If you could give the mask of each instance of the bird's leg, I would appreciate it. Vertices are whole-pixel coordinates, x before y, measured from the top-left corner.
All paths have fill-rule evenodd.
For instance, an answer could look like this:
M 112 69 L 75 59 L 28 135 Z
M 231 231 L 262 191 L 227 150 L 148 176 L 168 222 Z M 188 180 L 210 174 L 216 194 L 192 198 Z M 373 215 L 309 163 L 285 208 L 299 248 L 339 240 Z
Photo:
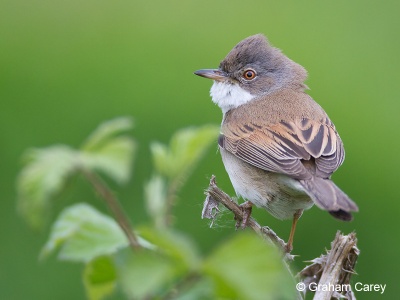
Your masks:
M 235 226 L 237 230 L 240 226 L 243 229 L 245 229 L 247 225 L 247 223 L 251 215 L 252 211 L 252 206 L 253 204 L 249 201 L 247 201 L 240 205 L 240 209 L 241 208 L 243 213 L 242 216 L 242 221 L 240 222 L 241 221 L 237 219 L 236 221 L 237 221 Z
M 303 212 L 303 211 L 301 208 L 294 213 L 292 225 L 291 230 L 289 237 L 289 239 L 286 245 L 286 252 L 289 253 L 292 251 L 293 247 L 293 242 L 296 226 L 297 222 L 301 216 Z

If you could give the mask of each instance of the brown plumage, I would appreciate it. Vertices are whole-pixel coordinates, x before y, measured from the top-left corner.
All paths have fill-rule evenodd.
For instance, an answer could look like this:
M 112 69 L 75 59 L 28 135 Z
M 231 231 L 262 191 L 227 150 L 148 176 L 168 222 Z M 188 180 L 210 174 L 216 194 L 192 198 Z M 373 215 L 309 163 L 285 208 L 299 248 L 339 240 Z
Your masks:
M 257 205 L 266 209 L 276 217 L 282 219 L 294 216 L 294 226 L 302 211 L 311 207 L 314 202 L 321 209 L 329 211 L 334 217 L 343 220 L 352 220 L 351 212 L 358 210 L 356 204 L 331 181 L 330 177 L 344 161 L 343 144 L 333 124 L 325 112 L 304 90 L 308 87 L 304 84 L 307 74 L 303 67 L 289 59 L 278 49 L 271 46 L 263 35 L 255 35 L 242 41 L 232 49 L 216 70 L 199 70 L 195 74 L 215 80 L 211 92 L 213 101 L 220 106 L 224 114 L 219 142 L 223 162 L 237 194 Z
M 250 102 L 226 113 L 221 128 L 220 147 L 233 154 L 247 163 L 263 170 L 287 175 L 298 180 L 308 192 L 312 199 L 320 208 L 332 212 L 334 216 L 346 220 L 351 219 L 350 211 L 357 211 L 357 206 L 342 192 L 334 184 L 330 179 L 331 174 L 338 169 L 344 159 L 344 153 L 343 144 L 333 124 L 320 106 L 305 93 L 288 89 L 283 89 Z M 288 109 L 276 109 L 277 103 L 284 103 Z M 264 114 L 254 113 L 260 111 Z

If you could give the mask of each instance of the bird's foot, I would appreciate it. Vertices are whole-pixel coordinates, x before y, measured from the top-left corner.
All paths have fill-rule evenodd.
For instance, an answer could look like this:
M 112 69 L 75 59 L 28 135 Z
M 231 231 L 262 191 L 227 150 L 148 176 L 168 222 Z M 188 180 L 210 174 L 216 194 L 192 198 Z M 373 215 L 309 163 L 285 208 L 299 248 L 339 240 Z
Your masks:
M 245 229 L 252 212 L 252 206 L 253 204 L 249 201 L 247 201 L 240 205 L 240 207 L 242 210 L 242 218 L 241 220 L 235 217 L 236 222 L 235 229 L 236 227 L 236 231 L 240 226 L 240 228 Z

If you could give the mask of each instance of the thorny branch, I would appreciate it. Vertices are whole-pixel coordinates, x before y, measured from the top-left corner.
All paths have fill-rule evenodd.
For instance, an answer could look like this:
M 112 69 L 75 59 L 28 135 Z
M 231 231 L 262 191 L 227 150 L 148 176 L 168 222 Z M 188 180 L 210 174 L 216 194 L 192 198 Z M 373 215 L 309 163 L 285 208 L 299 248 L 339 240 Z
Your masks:
M 331 244 L 332 248 L 327 254 L 313 260 L 312 264 L 303 269 L 297 276 L 304 285 L 304 297 L 309 288 L 311 283 L 329 287 L 329 285 L 337 287 L 337 289 L 319 289 L 314 296 L 314 300 L 346 299 L 351 300 L 356 299 L 350 285 L 350 279 L 354 271 L 355 264 L 360 252 L 356 245 L 357 241 L 355 232 L 345 236 L 337 232 L 335 239 Z M 222 204 L 234 214 L 236 220 L 243 220 L 243 209 L 216 185 L 215 176 L 212 175 L 209 186 L 205 193 L 206 197 L 203 208 L 202 214 L 202 218 L 212 219 L 211 227 L 219 211 L 219 205 Z M 262 226 L 256 222 L 253 218 L 249 218 L 246 225 L 266 240 L 274 244 L 284 255 L 284 262 L 290 272 L 288 262 L 292 261 L 294 257 L 285 251 L 286 244 L 273 230 L 266 226 Z M 303 299 L 302 295 L 298 292 L 297 299 Z
M 314 284 L 314 288 L 318 284 L 322 287 L 332 287 L 327 290 L 322 289 L 317 289 L 313 300 L 347 299 L 352 300 L 356 299 L 350 285 L 350 279 L 353 274 L 355 274 L 354 268 L 360 252 L 356 245 L 357 243 L 357 239 L 354 232 L 346 236 L 343 235 L 338 231 L 333 242 L 331 244 L 331 249 L 324 255 L 311 261 L 313 263 L 302 270 L 298 275 L 302 280 L 306 287 L 310 287 L 310 284 Z

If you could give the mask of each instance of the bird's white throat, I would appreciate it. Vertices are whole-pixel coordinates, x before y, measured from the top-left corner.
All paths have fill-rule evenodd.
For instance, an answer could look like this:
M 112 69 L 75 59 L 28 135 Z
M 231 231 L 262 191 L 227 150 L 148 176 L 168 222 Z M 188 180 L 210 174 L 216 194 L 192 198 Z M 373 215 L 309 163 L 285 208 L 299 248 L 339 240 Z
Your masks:
M 222 82 L 214 81 L 214 83 L 210 90 L 210 94 L 213 102 L 219 106 L 224 114 L 231 109 L 235 108 L 248 102 L 254 98 L 255 96 L 243 89 L 238 85 Z

